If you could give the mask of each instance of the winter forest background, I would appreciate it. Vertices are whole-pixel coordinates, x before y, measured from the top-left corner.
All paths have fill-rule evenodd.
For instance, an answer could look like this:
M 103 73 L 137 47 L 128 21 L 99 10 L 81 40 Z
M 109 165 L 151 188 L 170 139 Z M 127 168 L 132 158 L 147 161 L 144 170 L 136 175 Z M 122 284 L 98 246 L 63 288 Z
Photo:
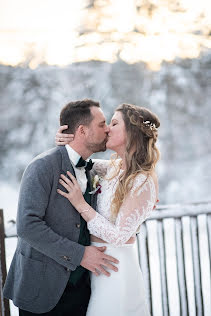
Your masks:
M 23 170 L 34 156 L 54 146 L 54 137 L 59 124 L 59 114 L 62 107 L 71 100 L 90 98 L 100 101 L 108 123 L 116 106 L 124 102 L 148 107 L 158 115 L 161 121 L 158 144 L 162 154 L 162 158 L 158 165 L 160 189 L 160 204 L 168 204 L 210 201 L 211 167 L 211 148 L 210 144 L 211 134 L 211 88 L 211 5 L 209 0 L 194 1 L 186 0 L 174 1 L 168 0 L 123 0 L 105 1 L 101 0 L 59 1 L 29 1 L 1 0 L 0 5 L 0 171 L 0 208 L 4 209 L 6 224 L 10 228 L 10 220 L 15 219 L 17 208 L 18 191 Z M 109 157 L 111 152 L 96 154 L 95 157 Z M 15 249 L 11 249 L 10 257 Z
M 185 60 L 179 59 L 172 63 L 163 63 L 159 72 L 150 70 L 141 62 L 129 65 L 123 61 L 119 60 L 112 64 L 107 62 L 93 61 L 72 64 L 63 68 L 56 66 L 40 66 L 34 70 L 27 68 L 6 66 L 0 65 L 1 83 L 0 89 L 1 119 L 0 132 L 1 166 L 1 177 L 2 186 L 7 184 L 17 188 L 26 165 L 34 156 L 54 145 L 54 136 L 59 123 L 59 114 L 62 106 L 69 101 L 88 97 L 100 101 L 106 116 L 109 121 L 116 106 L 122 102 L 126 102 L 145 106 L 153 110 L 160 118 L 161 122 L 159 146 L 162 154 L 162 158 L 158 166 L 160 181 L 160 203 L 196 202 L 208 200 L 210 193 L 211 171 L 210 167 L 211 155 L 210 139 L 211 133 L 210 114 L 210 100 L 211 54 L 207 53 L 194 60 Z M 105 156 L 109 158 L 110 153 L 106 154 L 100 152 L 99 157 Z

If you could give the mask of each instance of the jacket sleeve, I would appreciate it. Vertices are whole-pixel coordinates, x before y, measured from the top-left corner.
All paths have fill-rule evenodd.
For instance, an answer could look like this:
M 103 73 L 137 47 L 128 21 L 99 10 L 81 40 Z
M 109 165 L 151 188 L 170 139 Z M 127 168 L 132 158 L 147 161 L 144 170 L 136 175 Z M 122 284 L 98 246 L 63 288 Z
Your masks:
M 17 218 L 17 234 L 34 248 L 40 252 L 51 258 L 60 264 L 74 271 L 78 265 L 80 265 L 85 249 L 85 247 L 64 237 L 53 231 L 51 227 L 49 227 L 45 221 L 45 215 L 48 204 L 53 182 L 53 171 L 50 165 L 43 159 L 36 159 L 28 166 L 24 173 L 21 184 L 20 191 Z
M 136 232 L 139 227 L 150 215 L 156 202 L 156 191 L 154 182 L 151 176 L 147 177 L 141 174 L 137 176 L 130 191 L 125 198 L 120 209 L 117 217 L 115 223 L 113 223 L 98 213 L 95 214 L 95 217 L 88 221 L 88 228 L 91 234 L 111 244 L 118 245 L 122 245 L 126 243 Z

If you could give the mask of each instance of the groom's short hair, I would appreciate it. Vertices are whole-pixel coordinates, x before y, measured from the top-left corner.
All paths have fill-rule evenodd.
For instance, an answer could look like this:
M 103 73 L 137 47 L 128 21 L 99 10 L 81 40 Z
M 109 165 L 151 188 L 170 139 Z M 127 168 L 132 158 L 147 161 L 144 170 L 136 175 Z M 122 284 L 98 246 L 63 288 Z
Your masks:
M 90 99 L 83 99 L 85 100 L 69 102 L 67 105 L 65 105 L 61 111 L 60 116 L 60 125 L 68 125 L 68 129 L 65 130 L 64 133 L 72 134 L 73 133 L 74 134 L 76 130 L 80 125 L 84 125 L 88 126 L 91 122 L 93 118 L 93 116 L 90 110 L 90 108 L 94 106 L 96 107 L 100 107 L 100 106 L 99 102 L 94 101 Z

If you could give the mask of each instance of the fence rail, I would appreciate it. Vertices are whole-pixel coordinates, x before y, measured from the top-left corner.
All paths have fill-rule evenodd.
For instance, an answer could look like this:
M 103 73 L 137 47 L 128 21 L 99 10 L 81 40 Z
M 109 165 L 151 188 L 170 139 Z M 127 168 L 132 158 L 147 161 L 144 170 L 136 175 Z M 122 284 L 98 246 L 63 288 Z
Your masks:
M 211 202 L 199 203 L 177 205 L 164 205 L 159 207 L 152 215 L 141 227 L 140 233 L 137 238 L 138 244 L 139 259 L 146 287 L 146 292 L 151 313 L 152 316 L 210 316 L 211 312 L 211 273 L 210 269 L 211 263 Z M 10 316 L 9 302 L 3 299 L 2 294 L 2 290 L 6 277 L 5 238 L 16 237 L 16 233 L 5 234 L 4 225 L 3 210 L 0 210 L 0 250 L 1 254 L 0 269 L 0 315 L 5 316 Z

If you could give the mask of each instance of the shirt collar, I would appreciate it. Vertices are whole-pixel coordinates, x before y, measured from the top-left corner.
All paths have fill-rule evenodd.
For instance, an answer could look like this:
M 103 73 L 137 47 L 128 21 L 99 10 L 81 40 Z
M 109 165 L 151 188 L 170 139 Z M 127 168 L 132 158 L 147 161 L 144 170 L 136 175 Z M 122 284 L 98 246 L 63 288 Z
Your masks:
M 65 147 L 66 147 L 69 158 L 74 165 L 75 166 L 78 162 L 81 156 L 71 147 L 69 145 L 65 145 Z

